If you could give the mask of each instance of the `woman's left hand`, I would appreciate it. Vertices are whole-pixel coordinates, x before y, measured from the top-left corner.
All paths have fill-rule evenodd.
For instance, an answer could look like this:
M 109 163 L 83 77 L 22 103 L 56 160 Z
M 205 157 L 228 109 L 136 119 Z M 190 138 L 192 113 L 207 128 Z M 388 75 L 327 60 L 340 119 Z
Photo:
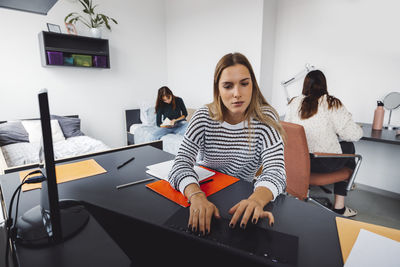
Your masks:
M 274 217 L 272 213 L 267 211 L 263 210 L 264 206 L 272 199 L 272 195 L 271 191 L 265 188 L 258 187 L 251 196 L 247 199 L 242 200 L 234 206 L 229 210 L 229 214 L 233 215 L 233 216 L 230 222 L 230 227 L 234 228 L 241 217 L 240 226 L 241 228 L 245 229 L 248 222 L 251 217 L 251 223 L 256 224 L 260 218 L 269 218 L 269 225 L 273 227 L 274 221 Z

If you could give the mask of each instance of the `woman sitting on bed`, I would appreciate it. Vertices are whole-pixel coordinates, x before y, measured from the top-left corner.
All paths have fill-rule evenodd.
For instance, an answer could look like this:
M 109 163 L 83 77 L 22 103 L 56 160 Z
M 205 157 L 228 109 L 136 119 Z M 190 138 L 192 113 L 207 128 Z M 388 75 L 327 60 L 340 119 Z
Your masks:
M 187 123 L 185 119 L 188 114 L 184 103 L 182 98 L 173 95 L 172 91 L 165 85 L 158 90 L 158 94 L 155 107 L 156 117 L 156 122 L 158 127 L 160 128 L 154 135 L 155 139 L 159 139 L 163 136 L 171 133 L 174 134 L 179 134 L 183 135 L 185 132 L 187 127 Z

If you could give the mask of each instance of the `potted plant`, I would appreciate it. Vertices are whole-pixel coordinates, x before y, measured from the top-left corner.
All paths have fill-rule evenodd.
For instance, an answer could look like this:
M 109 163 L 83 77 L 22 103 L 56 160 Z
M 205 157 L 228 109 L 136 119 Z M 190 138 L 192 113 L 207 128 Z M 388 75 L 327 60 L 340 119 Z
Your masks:
M 76 24 L 78 21 L 87 26 L 90 30 L 93 36 L 93 37 L 101 38 L 101 32 L 99 28 L 104 25 L 108 30 L 111 30 L 110 22 L 118 23 L 115 19 L 100 13 L 95 13 L 94 10 L 98 5 L 93 5 L 93 0 L 78 0 L 83 7 L 83 12 L 88 15 L 85 17 L 76 12 L 73 12 L 67 15 L 64 19 L 65 23 L 69 23 Z

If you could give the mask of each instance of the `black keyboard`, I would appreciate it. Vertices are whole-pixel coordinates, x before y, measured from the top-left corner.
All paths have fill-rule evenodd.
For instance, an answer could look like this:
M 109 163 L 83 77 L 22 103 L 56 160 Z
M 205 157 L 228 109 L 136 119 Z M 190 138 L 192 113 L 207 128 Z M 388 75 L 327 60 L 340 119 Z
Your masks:
M 208 242 L 213 245 L 224 249 L 238 252 L 245 254 L 249 257 L 254 259 L 259 262 L 263 262 L 270 266 L 297 266 L 298 237 L 269 229 L 262 228 L 249 222 L 245 230 L 237 226 L 233 229 L 229 227 L 230 220 L 225 218 L 217 219 L 213 218 L 211 228 L 211 232 L 207 235 L 203 236 L 193 232 L 187 229 L 187 222 L 189 214 L 187 209 L 182 209 L 168 219 L 165 225 L 173 229 L 193 238 Z

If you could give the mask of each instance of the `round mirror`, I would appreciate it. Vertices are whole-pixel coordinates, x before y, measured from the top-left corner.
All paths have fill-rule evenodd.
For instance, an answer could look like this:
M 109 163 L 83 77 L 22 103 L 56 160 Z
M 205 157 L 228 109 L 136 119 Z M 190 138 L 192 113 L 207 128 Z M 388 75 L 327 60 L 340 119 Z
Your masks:
M 384 103 L 384 107 L 389 110 L 392 110 L 397 108 L 400 107 L 400 93 L 398 92 L 392 92 L 385 96 L 385 97 L 383 101 Z
M 383 101 L 384 103 L 384 107 L 390 111 L 389 116 L 388 125 L 383 128 L 385 128 L 391 130 L 397 129 L 397 127 L 395 127 L 390 124 L 391 120 L 391 118 L 392 110 L 397 109 L 399 106 L 400 108 L 400 93 L 398 92 L 392 92 L 385 96 L 385 97 Z

